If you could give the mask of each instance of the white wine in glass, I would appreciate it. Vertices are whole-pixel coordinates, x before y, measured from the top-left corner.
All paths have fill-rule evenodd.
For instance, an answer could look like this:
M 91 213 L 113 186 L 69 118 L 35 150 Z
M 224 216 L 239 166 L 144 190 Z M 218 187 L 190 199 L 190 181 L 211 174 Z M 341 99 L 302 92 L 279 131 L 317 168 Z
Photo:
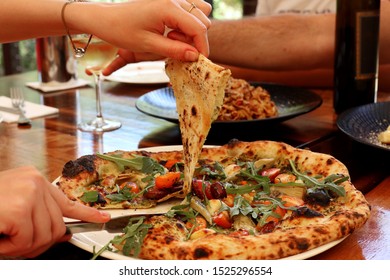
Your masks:
M 119 49 L 94 36 L 90 38 L 90 35 L 78 35 L 72 36 L 73 45 L 77 48 L 83 48 L 87 46 L 83 55 L 78 57 L 76 53 L 77 60 L 88 70 L 91 71 L 94 77 L 96 96 L 96 117 L 92 120 L 87 122 L 83 122 L 78 125 L 78 127 L 81 131 L 94 132 L 103 132 L 115 130 L 121 128 L 121 124 L 119 121 L 104 119 L 102 113 L 101 98 L 102 76 L 102 71 L 116 56 L 118 50 Z

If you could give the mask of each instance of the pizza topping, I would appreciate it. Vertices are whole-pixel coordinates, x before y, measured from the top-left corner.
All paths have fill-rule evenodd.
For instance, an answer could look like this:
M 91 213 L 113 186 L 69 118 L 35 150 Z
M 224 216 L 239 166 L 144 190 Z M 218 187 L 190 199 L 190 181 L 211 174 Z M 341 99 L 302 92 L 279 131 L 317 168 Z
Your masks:
M 85 192 L 80 198 L 83 202 L 88 203 L 94 203 L 105 204 L 106 202 L 106 201 L 102 195 L 101 194 L 101 193 L 95 190 L 93 191 Z
M 212 220 L 215 224 L 216 225 L 220 227 L 225 229 L 229 229 L 231 228 L 233 224 L 230 218 L 228 211 L 223 211 L 213 216 Z
M 207 181 L 199 179 L 193 179 L 192 188 L 193 191 L 195 195 L 204 200 L 206 196 L 207 199 L 222 199 L 226 197 L 227 195 L 225 187 L 223 186 L 221 182 L 215 182 L 211 183 L 210 181 Z
M 210 213 L 207 209 L 205 205 L 203 203 L 198 197 L 194 196 L 190 198 L 190 207 L 198 213 L 204 217 L 209 224 L 212 224 L 212 217 Z
M 167 189 L 172 188 L 174 184 L 178 183 L 181 179 L 181 173 L 179 172 L 168 172 L 168 173 L 158 176 L 155 179 L 155 187 L 158 189 Z
M 145 219 L 144 215 L 139 217 L 134 217 L 130 218 L 127 226 L 123 230 L 124 234 L 119 236 L 115 236 L 111 241 L 101 248 L 98 252 L 94 253 L 93 259 L 95 259 L 99 256 L 105 251 L 109 250 L 110 251 L 112 250 L 110 244 L 119 249 L 127 256 L 131 255 L 137 257 L 140 253 L 143 241 L 148 231 L 152 226 L 151 224 L 144 223 Z
M 152 158 L 144 156 L 134 156 L 136 157 L 130 159 L 126 158 L 124 158 L 120 155 L 113 155 L 97 154 L 98 157 L 111 161 L 117 164 L 118 168 L 123 172 L 127 166 L 127 168 L 130 168 L 139 171 L 145 174 L 165 173 L 165 168 Z
M 308 218 L 315 217 L 320 217 L 324 215 L 320 213 L 319 212 L 305 206 L 303 206 L 298 208 L 297 209 L 297 210 L 293 212 L 292 216 L 303 216 Z
M 341 185 L 341 184 L 349 179 L 349 177 L 342 174 L 332 174 L 320 181 L 313 177 L 311 177 L 296 170 L 296 168 L 292 161 L 290 159 L 290 164 L 293 170 L 293 172 L 297 177 L 303 181 L 308 188 L 315 189 L 322 189 L 326 191 L 330 191 L 334 193 L 335 195 L 340 196 L 344 196 L 346 195 L 345 190 Z

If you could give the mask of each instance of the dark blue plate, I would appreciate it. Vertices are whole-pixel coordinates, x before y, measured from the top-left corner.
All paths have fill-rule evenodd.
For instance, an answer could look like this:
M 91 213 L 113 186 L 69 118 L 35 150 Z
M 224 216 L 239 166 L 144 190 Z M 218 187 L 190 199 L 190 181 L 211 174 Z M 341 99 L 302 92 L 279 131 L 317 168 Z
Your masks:
M 255 124 L 269 124 L 277 122 L 281 122 L 299 115 L 307 113 L 319 107 L 322 103 L 322 98 L 313 92 L 305 89 L 280 85 L 275 84 L 257 83 L 250 83 L 254 86 L 260 86 L 267 90 L 277 107 L 279 115 L 275 117 L 262 119 L 250 120 L 226 121 L 216 121 L 213 123 L 213 127 L 217 126 L 232 125 Z M 178 123 L 178 116 L 176 110 L 176 104 L 174 95 L 172 90 L 169 86 L 164 88 L 158 89 L 145 94 L 136 100 L 136 108 L 140 111 L 151 116 L 173 122 Z
M 350 109 L 342 113 L 337 120 L 337 125 L 340 130 L 356 141 L 378 148 L 390 151 L 390 145 L 382 144 L 378 139 L 378 134 L 383 131 L 385 131 L 390 124 L 390 102 L 380 102 L 365 105 Z

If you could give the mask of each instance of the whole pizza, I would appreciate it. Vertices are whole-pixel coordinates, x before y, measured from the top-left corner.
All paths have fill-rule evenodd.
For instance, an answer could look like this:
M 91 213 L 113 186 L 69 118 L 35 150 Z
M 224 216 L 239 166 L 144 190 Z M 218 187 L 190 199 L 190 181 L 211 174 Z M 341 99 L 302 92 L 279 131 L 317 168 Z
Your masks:
M 115 250 L 124 255 L 147 259 L 280 259 L 307 251 L 347 236 L 367 222 L 370 212 L 370 207 L 363 195 L 351 183 L 347 168 L 332 156 L 295 148 L 284 143 L 268 141 L 244 142 L 232 139 L 228 144 L 218 147 L 204 147 L 199 155 L 190 188 L 183 189 L 183 151 L 154 152 L 142 151 L 117 151 L 104 154 L 84 156 L 65 165 L 57 186 L 71 199 L 98 208 L 151 208 L 165 200 L 179 198 L 179 203 L 166 214 L 141 216 L 131 218 L 121 234 L 114 238 L 103 250 Z

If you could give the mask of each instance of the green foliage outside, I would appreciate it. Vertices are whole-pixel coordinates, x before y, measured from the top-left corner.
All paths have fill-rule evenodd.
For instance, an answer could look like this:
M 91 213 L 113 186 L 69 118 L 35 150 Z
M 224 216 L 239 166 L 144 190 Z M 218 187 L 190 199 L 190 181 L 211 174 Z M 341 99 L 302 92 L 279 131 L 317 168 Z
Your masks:
M 213 18 L 220 19 L 238 19 L 242 17 L 243 13 L 243 0 L 213 0 L 213 13 L 212 11 Z

